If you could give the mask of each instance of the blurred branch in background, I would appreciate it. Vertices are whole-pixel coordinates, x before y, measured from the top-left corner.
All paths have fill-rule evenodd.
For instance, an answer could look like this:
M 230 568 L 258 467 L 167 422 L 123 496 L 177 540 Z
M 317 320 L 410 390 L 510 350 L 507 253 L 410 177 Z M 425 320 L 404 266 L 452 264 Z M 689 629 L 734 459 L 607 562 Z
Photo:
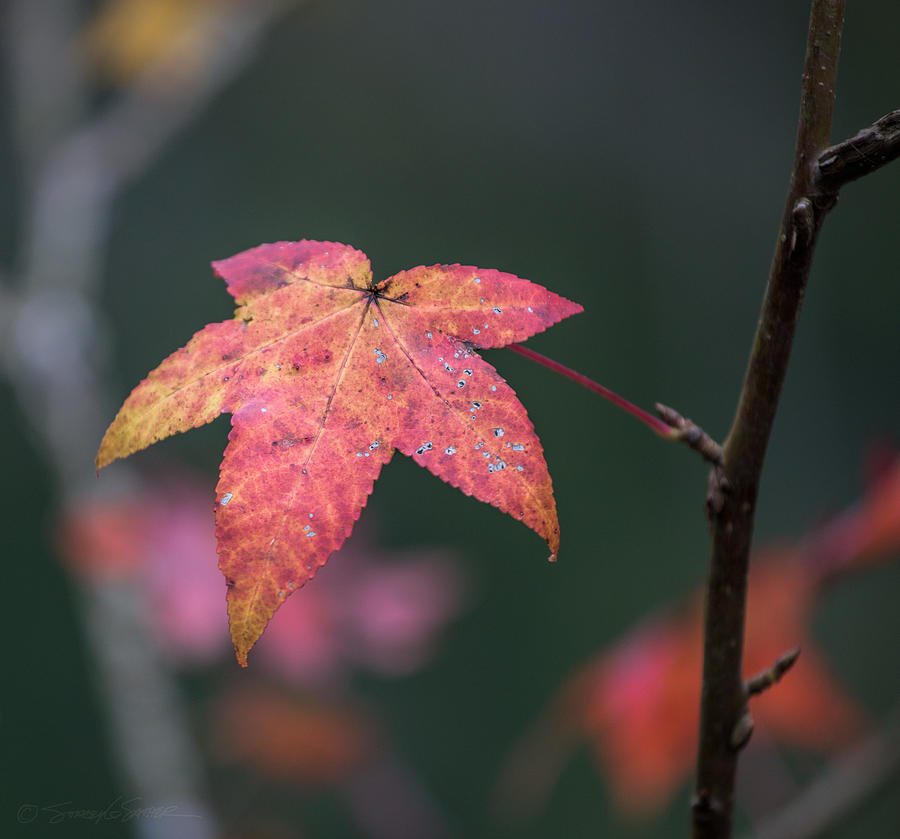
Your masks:
M 82 5 L 74 0 L 13 0 L 6 11 L 4 29 L 11 85 L 12 129 L 17 155 L 23 220 L 15 260 L 2 287 L 2 365 L 20 405 L 49 460 L 66 507 L 90 497 L 137 492 L 142 480 L 126 465 L 101 484 L 94 480 L 93 454 L 114 406 L 102 384 L 111 353 L 95 300 L 106 257 L 111 216 L 117 197 L 204 108 L 255 59 L 271 26 L 297 4 L 292 0 L 198 0 L 176 4 L 185 12 L 160 29 L 153 49 L 138 51 L 154 3 L 117 0 L 102 5 L 85 41 L 81 27 Z M 184 723 L 178 695 L 148 631 L 144 590 L 130 581 L 95 580 L 82 586 L 83 612 L 127 785 L 145 806 L 174 805 L 188 818 L 138 821 L 142 835 L 213 836 L 217 828 L 204 798 L 200 765 Z M 122 68 L 121 48 L 133 47 L 129 72 L 116 73 L 120 86 L 100 108 L 90 104 L 93 87 L 88 60 L 92 54 L 101 69 Z
M 786 806 L 771 816 L 760 821 L 749 839 L 813 839 L 839 824 L 900 770 L 900 707 L 896 707 L 880 727 L 832 761 L 813 782 Z
M 199 479 L 180 471 L 146 481 L 139 495 L 84 503 L 67 511 L 58 534 L 59 553 L 73 577 L 103 592 L 140 591 L 143 621 L 170 668 L 187 676 L 203 674 L 209 697 L 191 717 L 199 722 L 201 751 L 212 776 L 219 821 L 231 830 L 251 834 L 278 821 L 278 808 L 258 806 L 253 790 L 262 784 L 269 792 L 283 787 L 290 800 L 326 789 L 338 794 L 361 835 L 378 839 L 438 839 L 451 835 L 439 808 L 413 770 L 397 754 L 378 712 L 357 696 L 352 679 L 362 669 L 388 678 L 409 675 L 423 668 L 433 657 L 442 631 L 464 605 L 464 583 L 454 554 L 442 550 L 384 551 L 373 537 L 371 524 L 359 525 L 330 570 L 281 609 L 261 640 L 250 684 L 235 675 L 232 646 L 223 603 L 223 582 L 216 564 L 216 541 L 207 488 Z M 101 635 L 107 629 L 98 619 L 90 627 Z M 223 784 L 223 773 L 240 780 Z M 296 822 L 290 822 L 289 836 L 296 833 Z

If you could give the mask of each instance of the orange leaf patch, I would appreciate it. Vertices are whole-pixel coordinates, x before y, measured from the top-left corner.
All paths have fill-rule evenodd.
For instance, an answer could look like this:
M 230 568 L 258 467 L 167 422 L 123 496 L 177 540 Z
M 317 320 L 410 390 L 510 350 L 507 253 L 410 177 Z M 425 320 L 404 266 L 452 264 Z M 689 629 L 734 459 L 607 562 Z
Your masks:
M 251 766 L 271 777 L 304 785 L 336 783 L 360 765 L 380 748 L 378 732 L 373 724 L 358 707 L 330 698 L 326 702 L 309 697 L 295 697 L 264 686 L 226 692 L 213 709 L 213 725 L 211 729 L 217 755 L 223 761 Z
M 512 274 L 457 265 L 413 268 L 376 283 L 364 253 L 337 243 L 303 241 L 262 245 L 213 264 L 239 305 L 233 320 L 208 325 L 162 363 L 131 393 L 104 437 L 97 456 L 98 469 L 170 435 L 231 413 L 232 424 L 217 487 L 216 524 L 220 567 L 227 580 L 230 627 L 238 660 L 245 666 L 247 654 L 285 598 L 308 581 L 349 535 L 380 471 L 397 448 L 446 482 L 516 517 L 545 539 L 554 557 L 560 541 L 551 481 L 537 434 L 512 389 L 476 350 L 522 341 L 582 308 Z

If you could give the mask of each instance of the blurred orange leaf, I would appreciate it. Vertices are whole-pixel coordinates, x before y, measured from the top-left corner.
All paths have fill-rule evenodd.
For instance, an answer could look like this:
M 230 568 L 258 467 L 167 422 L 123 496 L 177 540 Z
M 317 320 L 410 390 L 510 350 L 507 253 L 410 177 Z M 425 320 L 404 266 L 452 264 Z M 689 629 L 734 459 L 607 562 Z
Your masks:
M 330 784 L 338 781 L 368 758 L 378 747 L 378 737 L 372 723 L 356 706 L 330 698 L 326 701 L 285 694 L 270 688 L 257 687 L 250 689 L 226 691 L 215 707 L 211 729 L 219 758 L 224 761 L 241 763 L 277 779 L 305 784 Z
M 881 462 L 860 502 L 835 518 L 816 532 L 804 543 L 803 548 L 808 557 L 807 561 L 826 579 L 847 571 L 867 566 L 900 553 L 900 456 L 881 453 Z
M 66 511 L 62 518 L 57 535 L 60 554 L 73 572 L 79 576 L 108 578 L 132 575 L 144 561 L 147 535 L 145 511 L 134 498 L 82 502 Z

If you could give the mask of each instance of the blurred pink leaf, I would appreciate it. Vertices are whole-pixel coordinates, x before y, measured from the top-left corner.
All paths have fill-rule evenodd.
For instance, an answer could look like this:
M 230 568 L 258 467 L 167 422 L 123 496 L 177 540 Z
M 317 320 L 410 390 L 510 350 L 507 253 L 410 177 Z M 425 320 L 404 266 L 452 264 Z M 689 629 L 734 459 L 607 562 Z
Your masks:
M 59 550 L 76 576 L 91 578 L 130 577 L 145 587 L 153 629 L 163 650 L 177 660 L 185 662 L 206 661 L 220 654 L 227 644 L 227 621 L 225 613 L 222 579 L 216 565 L 214 525 L 209 516 L 211 505 L 207 491 L 193 478 L 178 474 L 169 476 L 136 496 L 87 502 L 65 512 L 59 530 Z
M 342 561 L 320 572 L 321 582 L 292 598 L 279 610 L 259 645 L 260 658 L 266 668 L 295 683 L 320 686 L 340 680 L 352 666 L 360 665 L 388 675 L 403 675 L 424 666 L 433 653 L 441 630 L 463 607 L 463 583 L 460 569 L 449 553 L 438 551 L 395 553 L 382 551 L 363 525 L 359 537 L 341 551 Z M 196 480 L 181 475 L 168 477 L 137 497 L 93 502 L 66 512 L 59 531 L 60 548 L 70 567 L 78 576 L 131 576 L 146 587 L 153 627 L 162 648 L 180 663 L 199 663 L 214 659 L 230 649 L 223 581 L 217 566 L 215 536 L 208 494 Z
M 360 664 L 387 675 L 403 675 L 422 667 L 431 655 L 439 632 L 462 606 L 462 579 L 457 567 L 445 553 L 415 553 L 402 556 L 381 554 L 364 532 L 341 550 L 341 564 L 333 563 L 319 573 L 317 587 L 288 600 L 277 613 L 257 647 L 260 660 L 284 676 L 305 684 L 338 679 L 348 664 Z

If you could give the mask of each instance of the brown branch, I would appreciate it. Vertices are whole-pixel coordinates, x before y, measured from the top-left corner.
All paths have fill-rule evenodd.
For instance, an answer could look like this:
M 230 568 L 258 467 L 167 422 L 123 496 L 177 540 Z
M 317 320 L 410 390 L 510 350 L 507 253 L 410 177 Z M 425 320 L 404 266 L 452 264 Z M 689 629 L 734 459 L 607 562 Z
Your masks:
M 881 118 L 849 139 L 826 149 L 818 158 L 818 169 L 816 177 L 821 190 L 825 192 L 837 192 L 843 185 L 875 171 L 900 156 L 900 110 L 896 110 Z
M 723 448 L 723 465 L 713 470 L 707 507 L 712 531 L 712 553 L 707 592 L 704 638 L 704 661 L 696 784 L 692 810 L 694 839 L 724 839 L 731 835 L 734 788 L 738 751 L 731 738 L 747 708 L 741 670 L 748 566 L 756 502 L 765 453 L 789 359 L 799 311 L 810 268 L 815 243 L 827 211 L 834 205 L 834 195 L 821 195 L 814 181 L 818 157 L 829 141 L 844 5 L 843 0 L 812 0 L 795 155 L 787 199 L 763 305 L 734 422 Z

